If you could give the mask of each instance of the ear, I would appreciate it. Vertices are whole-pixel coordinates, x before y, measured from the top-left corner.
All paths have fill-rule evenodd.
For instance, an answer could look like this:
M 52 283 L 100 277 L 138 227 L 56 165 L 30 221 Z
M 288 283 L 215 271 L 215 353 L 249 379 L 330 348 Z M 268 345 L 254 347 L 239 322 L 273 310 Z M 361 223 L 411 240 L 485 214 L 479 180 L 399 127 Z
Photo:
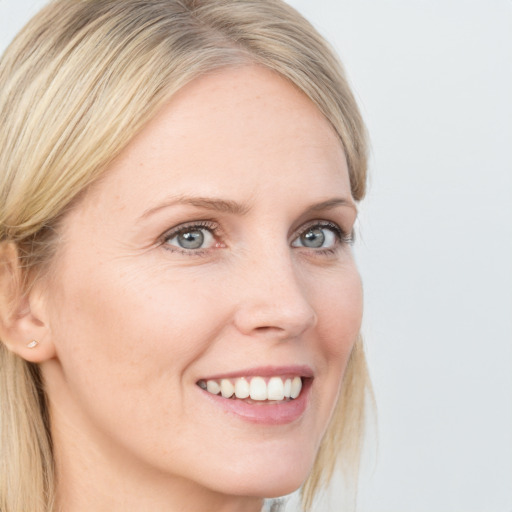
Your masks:
M 39 363 L 55 357 L 55 350 L 51 335 L 44 291 L 41 285 L 37 283 L 27 291 L 24 288 L 17 247 L 14 243 L 0 244 L 0 339 L 8 349 L 29 362 Z

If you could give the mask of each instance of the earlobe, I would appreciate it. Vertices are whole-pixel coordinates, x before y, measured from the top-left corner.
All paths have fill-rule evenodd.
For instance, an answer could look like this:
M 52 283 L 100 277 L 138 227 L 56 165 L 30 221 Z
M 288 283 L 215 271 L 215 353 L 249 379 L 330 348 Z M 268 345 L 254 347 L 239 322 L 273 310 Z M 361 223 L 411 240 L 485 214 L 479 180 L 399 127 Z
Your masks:
M 55 357 L 55 351 L 53 343 L 51 341 L 41 342 L 33 339 L 29 341 L 25 340 L 21 343 L 18 339 L 13 342 L 11 338 L 11 342 L 6 342 L 7 348 L 27 361 L 34 363 L 41 363 Z
M 29 362 L 39 363 L 55 357 L 55 348 L 51 340 L 50 330 L 46 310 L 44 298 L 35 286 L 26 292 L 23 288 L 23 281 L 16 246 L 12 243 L 0 245 L 0 339 L 7 348 Z

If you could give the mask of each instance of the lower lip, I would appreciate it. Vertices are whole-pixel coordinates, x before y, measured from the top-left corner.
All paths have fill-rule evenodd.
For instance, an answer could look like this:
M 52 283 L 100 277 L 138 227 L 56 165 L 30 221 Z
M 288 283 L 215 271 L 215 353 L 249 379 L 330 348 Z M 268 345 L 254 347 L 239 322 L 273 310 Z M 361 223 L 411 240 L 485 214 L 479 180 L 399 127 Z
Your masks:
M 216 406 L 228 413 L 233 414 L 250 423 L 270 425 L 283 425 L 291 423 L 298 420 L 304 413 L 308 404 L 309 393 L 312 379 L 306 379 L 303 385 L 300 395 L 295 399 L 278 403 L 267 403 L 263 401 L 260 403 L 251 404 L 239 399 L 228 399 L 218 395 L 214 395 L 200 388 L 198 388 L 208 400 Z

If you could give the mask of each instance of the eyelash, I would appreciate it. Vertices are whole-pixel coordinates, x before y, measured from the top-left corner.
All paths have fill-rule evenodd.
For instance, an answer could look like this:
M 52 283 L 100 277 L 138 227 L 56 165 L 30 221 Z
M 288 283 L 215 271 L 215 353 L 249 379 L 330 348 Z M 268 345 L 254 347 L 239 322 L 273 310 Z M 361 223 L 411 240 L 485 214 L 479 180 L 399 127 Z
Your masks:
M 182 233 L 203 229 L 209 230 L 214 238 L 218 238 L 222 234 L 220 228 L 217 223 L 210 221 L 199 221 L 181 225 L 165 233 L 162 238 L 162 243 L 166 250 L 177 253 L 184 254 L 188 256 L 205 256 L 211 248 L 193 250 L 177 247 L 166 243 Z
M 334 254 L 343 246 L 349 245 L 350 246 L 354 244 L 355 238 L 355 234 L 353 231 L 348 233 L 338 225 L 330 221 L 315 220 L 301 227 L 300 230 L 295 232 L 293 236 L 293 241 L 309 230 L 318 227 L 331 229 L 334 233 L 337 239 L 337 243 L 334 247 L 330 247 L 314 249 L 315 254 L 324 255 L 329 255 Z
M 168 244 L 167 243 L 175 237 L 186 232 L 204 229 L 209 230 L 214 238 L 218 238 L 222 233 L 218 224 L 212 221 L 200 221 L 182 225 L 167 232 L 162 237 L 162 245 L 168 250 L 172 252 L 184 254 L 188 256 L 203 256 L 207 255 L 211 248 L 199 249 L 187 249 Z M 341 246 L 348 245 L 353 245 L 355 239 L 354 232 L 346 233 L 341 227 L 334 223 L 329 221 L 315 220 L 303 226 L 293 234 L 293 240 L 298 239 L 301 235 L 314 228 L 318 227 L 331 229 L 334 233 L 337 239 L 336 245 L 332 247 L 313 249 L 314 253 L 320 255 L 328 255 L 336 253 Z M 306 246 L 301 248 L 309 249 Z

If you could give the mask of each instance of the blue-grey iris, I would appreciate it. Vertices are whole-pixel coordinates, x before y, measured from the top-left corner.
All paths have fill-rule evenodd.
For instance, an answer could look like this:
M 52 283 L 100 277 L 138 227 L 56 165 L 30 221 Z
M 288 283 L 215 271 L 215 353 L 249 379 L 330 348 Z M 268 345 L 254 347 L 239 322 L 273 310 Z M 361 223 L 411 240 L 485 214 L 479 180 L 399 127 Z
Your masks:
M 188 249 L 198 249 L 203 245 L 204 241 L 204 233 L 200 230 L 195 230 L 191 231 L 187 231 L 180 234 L 177 237 L 178 244 L 183 248 Z
M 322 247 L 325 241 L 325 235 L 322 228 L 317 227 L 312 229 L 311 229 L 301 235 L 300 239 L 303 246 L 311 248 L 318 248 Z

